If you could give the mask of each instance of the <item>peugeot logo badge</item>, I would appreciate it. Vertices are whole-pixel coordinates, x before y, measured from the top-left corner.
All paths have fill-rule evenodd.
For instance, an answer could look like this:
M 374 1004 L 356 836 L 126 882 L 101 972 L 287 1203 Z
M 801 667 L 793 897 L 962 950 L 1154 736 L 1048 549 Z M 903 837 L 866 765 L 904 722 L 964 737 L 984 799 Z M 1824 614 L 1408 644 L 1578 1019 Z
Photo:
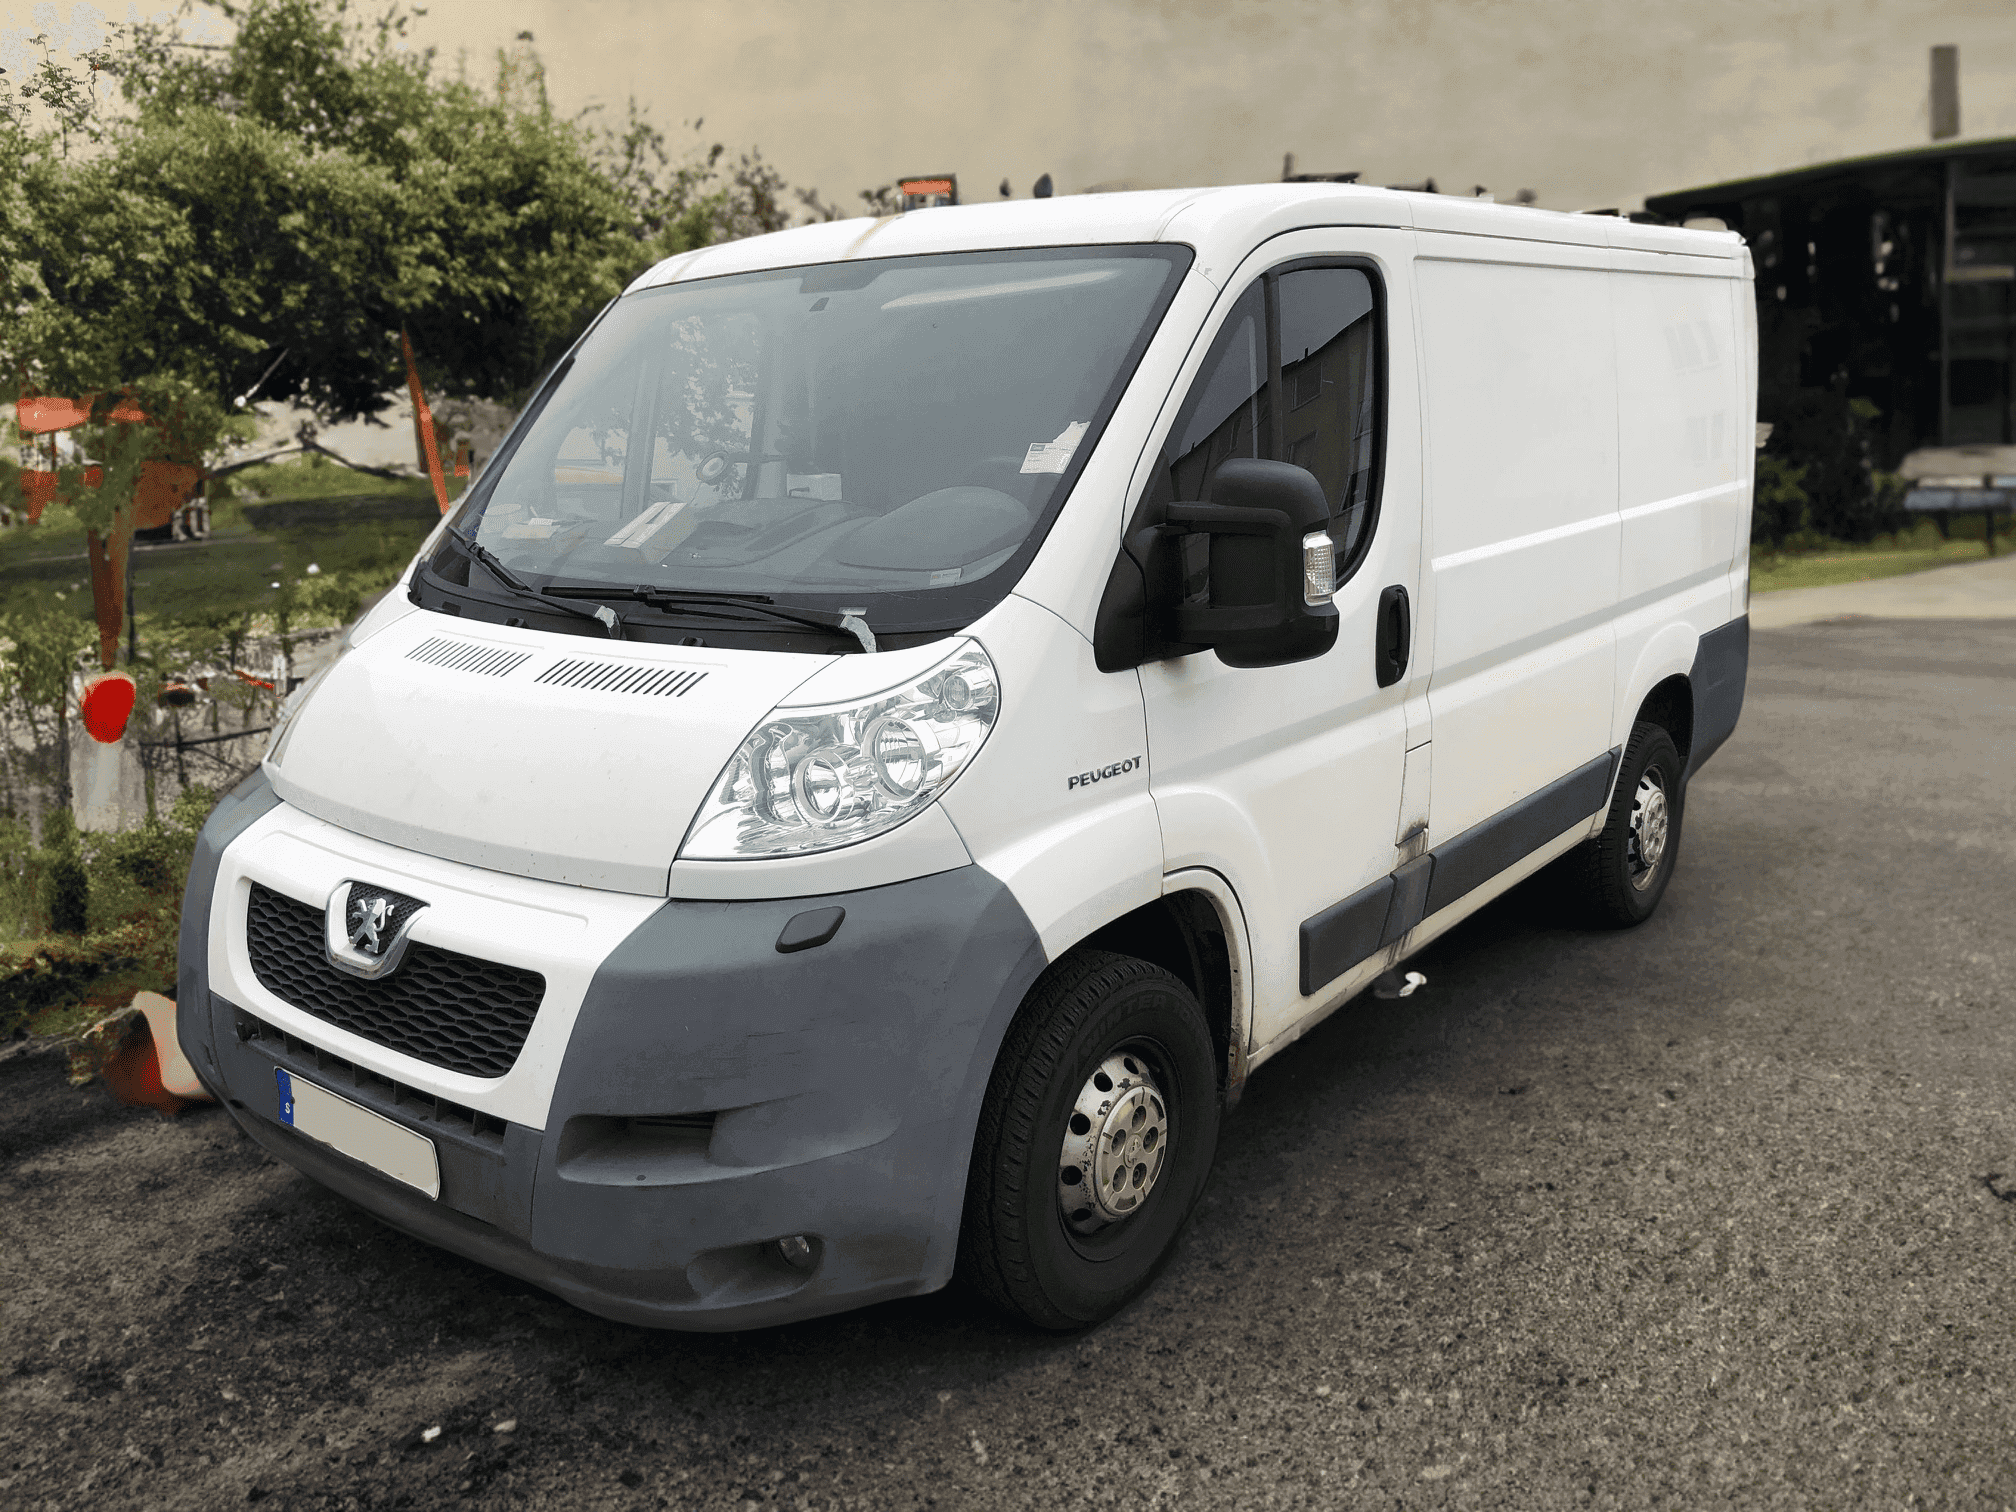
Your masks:
M 325 953 L 331 965 L 351 975 L 367 979 L 383 978 L 396 970 L 406 954 L 413 923 L 427 906 L 426 902 L 381 886 L 352 879 L 340 883 L 330 895 L 325 916 Z

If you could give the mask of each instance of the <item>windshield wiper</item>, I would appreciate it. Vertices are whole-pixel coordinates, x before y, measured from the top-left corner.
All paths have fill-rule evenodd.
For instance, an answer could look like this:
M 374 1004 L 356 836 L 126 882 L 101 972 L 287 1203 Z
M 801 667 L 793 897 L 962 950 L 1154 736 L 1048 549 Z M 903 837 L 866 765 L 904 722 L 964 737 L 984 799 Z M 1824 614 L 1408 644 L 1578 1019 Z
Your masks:
M 611 638 L 622 639 L 622 622 L 614 611 L 603 605 L 597 605 L 592 611 L 558 597 L 523 580 L 477 540 L 450 525 L 446 532 L 461 545 L 469 557 L 484 567 L 493 577 L 520 595 L 536 599 L 558 611 L 593 620 L 601 624 Z
M 539 591 L 551 596 L 594 597 L 633 601 L 667 613 L 693 613 L 712 618 L 736 618 L 720 611 L 734 610 L 850 635 L 858 642 L 864 652 L 873 653 L 879 649 L 872 630 L 858 610 L 826 610 L 778 607 L 766 595 L 700 592 L 642 585 L 631 587 L 583 588 L 555 587 Z

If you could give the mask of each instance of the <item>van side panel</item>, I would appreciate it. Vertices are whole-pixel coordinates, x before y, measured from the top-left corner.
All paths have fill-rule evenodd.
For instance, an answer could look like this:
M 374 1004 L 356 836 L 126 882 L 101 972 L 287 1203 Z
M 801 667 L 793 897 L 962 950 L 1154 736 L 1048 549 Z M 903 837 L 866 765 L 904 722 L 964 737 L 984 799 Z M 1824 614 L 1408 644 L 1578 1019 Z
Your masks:
M 1423 234 L 1420 286 L 1434 666 L 1429 692 L 1435 754 L 1430 844 L 1453 837 L 1551 784 L 1609 749 L 1616 670 L 1613 623 L 1618 590 L 1617 445 L 1614 356 L 1606 251 Z
M 1645 695 L 1668 676 L 1693 674 L 1702 638 L 1729 621 L 1743 564 L 1742 550 L 1754 425 L 1747 407 L 1749 358 L 1733 316 L 1734 264 L 1727 261 L 1619 251 L 1612 286 L 1618 384 L 1620 522 L 1619 685 L 1613 737 L 1621 745 Z
M 1687 269 L 1706 260 L 1617 253 L 1635 266 L 1612 276 L 1619 431 L 1619 501 L 1622 523 L 1620 608 L 1633 608 L 1727 575 L 1732 565 L 1734 530 L 1745 484 L 1736 464 L 1754 426 L 1742 410 L 1742 360 L 1730 319 L 1729 281 L 1645 267 L 1661 261 Z M 1709 262 L 1707 268 L 1720 272 L 1727 264 Z

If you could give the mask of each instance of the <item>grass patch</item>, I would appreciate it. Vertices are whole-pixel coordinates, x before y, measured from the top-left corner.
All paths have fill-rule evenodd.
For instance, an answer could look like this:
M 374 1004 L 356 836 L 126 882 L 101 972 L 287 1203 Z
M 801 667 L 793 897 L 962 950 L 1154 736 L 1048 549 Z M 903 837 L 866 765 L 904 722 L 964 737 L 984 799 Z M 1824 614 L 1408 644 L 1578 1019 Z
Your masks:
M 135 546 L 129 564 L 140 641 L 180 625 L 216 625 L 252 619 L 271 623 L 283 613 L 295 627 L 340 624 L 353 615 L 361 599 L 393 582 L 440 517 L 427 480 L 385 480 L 312 459 L 302 462 L 267 464 L 231 476 L 229 493 L 213 500 L 211 540 L 200 542 Z M 54 600 L 84 623 L 93 622 L 85 532 L 65 511 L 52 510 L 38 526 L 0 532 L 0 615 L 35 598 Z
M 1981 542 L 1953 541 L 1929 549 L 1853 552 L 1832 551 L 1809 554 L 1782 554 L 1774 559 L 1763 552 L 1753 558 L 1751 582 L 1753 594 L 1787 589 L 1838 585 L 1915 573 L 1933 568 L 1986 559 Z M 2006 553 L 1998 541 L 1998 556 Z
M 1752 547 L 1751 584 L 1753 593 L 1846 584 L 1904 575 L 1944 566 L 1987 559 L 1981 519 L 1976 517 L 1952 521 L 1953 539 L 1943 539 L 1931 520 L 1919 521 L 1906 530 L 1861 545 L 1821 540 L 1794 541 L 1776 553 L 1766 546 Z M 2016 549 L 2016 535 L 2006 522 L 1998 522 L 1997 557 Z

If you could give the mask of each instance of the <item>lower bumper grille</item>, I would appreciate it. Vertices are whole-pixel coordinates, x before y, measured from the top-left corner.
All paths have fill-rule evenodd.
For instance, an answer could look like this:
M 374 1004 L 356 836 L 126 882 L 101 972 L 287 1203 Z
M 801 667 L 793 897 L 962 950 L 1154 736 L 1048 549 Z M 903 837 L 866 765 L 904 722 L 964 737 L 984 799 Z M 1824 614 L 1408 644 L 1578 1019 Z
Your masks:
M 370 981 L 339 972 L 325 955 L 324 910 L 253 883 L 248 907 L 247 943 L 253 973 L 262 986 L 289 1005 L 372 1042 L 442 1069 L 490 1079 L 506 1075 L 521 1051 L 544 994 L 545 980 L 538 972 L 487 961 L 416 941 L 411 945 L 400 968 L 389 976 Z
M 502 1150 L 506 1121 L 383 1076 L 326 1051 L 238 1009 L 235 1014 L 234 1030 L 240 1041 L 259 1044 L 272 1059 L 286 1069 L 342 1091 L 376 1111 L 461 1134 L 486 1147 Z

